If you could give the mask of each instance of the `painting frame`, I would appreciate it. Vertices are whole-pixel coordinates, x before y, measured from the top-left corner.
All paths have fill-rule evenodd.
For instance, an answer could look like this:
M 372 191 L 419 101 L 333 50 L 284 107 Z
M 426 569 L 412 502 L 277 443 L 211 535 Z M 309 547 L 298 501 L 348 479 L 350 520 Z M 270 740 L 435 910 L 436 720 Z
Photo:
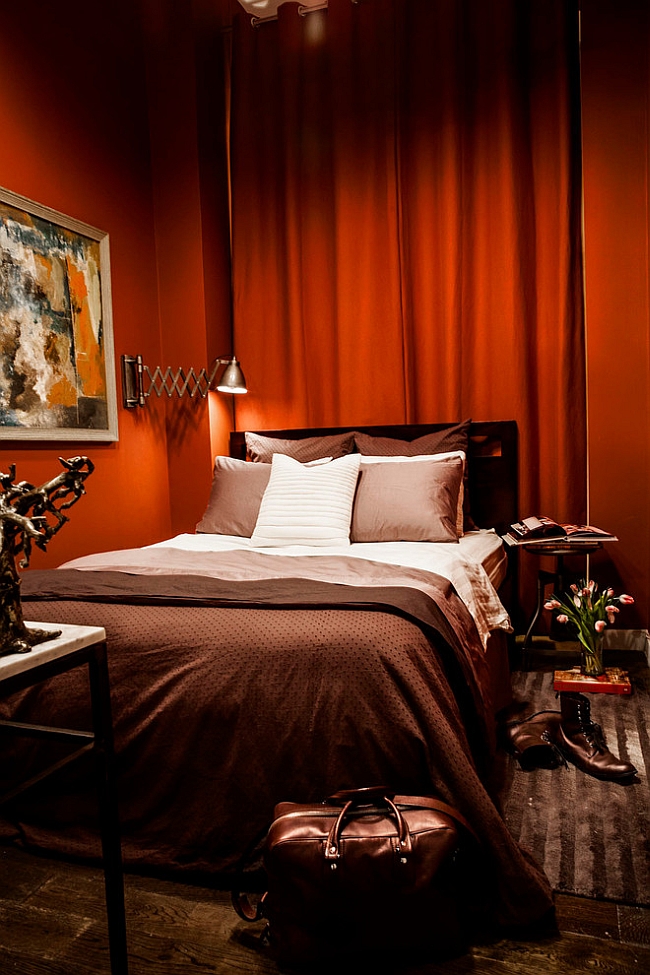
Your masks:
M 119 438 L 108 233 L 0 186 L 0 441 L 71 441 L 116 442 Z

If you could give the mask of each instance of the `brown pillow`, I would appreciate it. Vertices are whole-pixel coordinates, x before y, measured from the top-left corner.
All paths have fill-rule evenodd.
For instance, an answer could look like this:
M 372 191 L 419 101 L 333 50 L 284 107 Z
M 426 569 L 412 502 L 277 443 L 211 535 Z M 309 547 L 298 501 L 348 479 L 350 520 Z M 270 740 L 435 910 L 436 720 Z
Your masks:
M 364 455 L 399 456 L 413 456 L 460 450 L 464 451 L 468 459 L 469 429 L 472 420 L 468 419 L 423 436 L 412 441 L 386 437 L 376 437 L 357 431 L 354 434 L 356 449 Z M 465 473 L 463 506 L 464 516 L 464 531 L 476 530 L 476 526 L 471 516 L 469 503 L 468 474 L 468 463 L 465 464 Z
M 463 462 L 459 456 L 416 463 L 384 463 L 362 464 L 353 511 L 350 537 L 352 542 L 406 541 L 459 542 L 456 527 L 458 498 L 463 476 Z
M 246 431 L 245 436 L 248 457 L 254 462 L 271 463 L 273 454 L 277 453 L 285 455 L 304 463 L 326 457 L 334 459 L 352 453 L 354 445 L 354 432 L 349 432 L 334 435 L 310 437 L 294 440 L 273 438 Z
M 357 450 L 363 455 L 397 456 L 413 456 L 461 450 L 467 455 L 468 447 L 469 427 L 472 421 L 469 419 L 458 424 L 427 434 L 412 441 L 408 441 L 394 438 L 369 435 L 358 431 L 354 431 L 354 439 Z
M 197 532 L 251 537 L 255 527 L 262 499 L 270 478 L 271 464 L 254 464 L 228 457 L 218 456 L 215 460 L 213 481 L 209 500 L 205 513 L 196 528 Z

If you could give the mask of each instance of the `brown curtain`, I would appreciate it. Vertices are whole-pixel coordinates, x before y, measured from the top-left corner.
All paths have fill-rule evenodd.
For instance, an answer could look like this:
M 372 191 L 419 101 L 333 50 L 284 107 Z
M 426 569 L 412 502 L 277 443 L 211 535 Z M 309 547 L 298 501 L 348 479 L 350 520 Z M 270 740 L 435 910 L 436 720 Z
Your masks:
M 546 513 L 563 520 L 585 517 L 585 399 L 580 200 L 579 80 L 576 1 L 566 0 L 329 0 L 329 10 L 299 16 L 294 3 L 281 6 L 278 20 L 254 29 L 241 8 L 233 17 L 231 135 L 235 346 L 252 392 L 237 404 L 238 428 L 515 418 L 519 423 L 521 454 L 521 514 Z

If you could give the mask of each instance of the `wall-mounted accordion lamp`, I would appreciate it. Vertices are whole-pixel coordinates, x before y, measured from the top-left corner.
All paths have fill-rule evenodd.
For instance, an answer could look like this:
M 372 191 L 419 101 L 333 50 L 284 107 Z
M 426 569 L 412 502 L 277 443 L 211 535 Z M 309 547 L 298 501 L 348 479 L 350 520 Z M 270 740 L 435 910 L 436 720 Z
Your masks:
M 174 370 L 170 367 L 163 369 L 159 365 L 152 369 L 144 363 L 141 355 L 122 355 L 122 376 L 123 406 L 128 409 L 145 406 L 148 398 L 153 393 L 159 397 L 166 393 L 169 398 L 175 394 L 180 398 L 185 396 L 205 398 L 210 390 L 235 394 L 247 393 L 246 381 L 238 361 L 234 356 L 214 359 L 209 369 L 202 368 L 197 373 L 192 367 L 186 372 L 181 368 Z

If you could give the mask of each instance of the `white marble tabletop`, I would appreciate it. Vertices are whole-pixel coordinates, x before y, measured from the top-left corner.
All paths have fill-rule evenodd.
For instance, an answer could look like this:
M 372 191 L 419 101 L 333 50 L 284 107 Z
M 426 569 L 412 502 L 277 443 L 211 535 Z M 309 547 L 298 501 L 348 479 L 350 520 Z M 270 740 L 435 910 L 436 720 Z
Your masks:
M 74 651 L 104 640 L 107 636 L 103 627 L 64 624 L 31 622 L 25 621 L 26 628 L 56 631 L 61 630 L 60 636 L 34 646 L 29 653 L 13 653 L 0 657 L 0 682 L 16 674 L 23 673 L 43 663 L 60 658 Z

